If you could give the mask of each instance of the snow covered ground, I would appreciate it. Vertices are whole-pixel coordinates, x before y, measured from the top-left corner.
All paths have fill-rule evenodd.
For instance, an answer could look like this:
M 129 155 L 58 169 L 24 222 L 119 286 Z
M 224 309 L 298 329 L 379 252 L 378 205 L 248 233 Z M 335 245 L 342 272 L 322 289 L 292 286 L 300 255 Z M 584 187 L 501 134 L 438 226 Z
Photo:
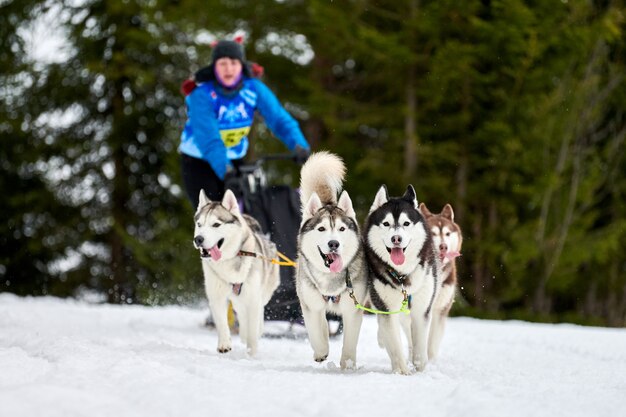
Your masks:
M 424 373 L 405 376 L 391 374 L 387 354 L 376 345 L 376 319 L 365 317 L 358 349 L 358 370 L 344 373 L 338 368 L 341 342 L 333 339 L 328 363 L 315 364 L 307 339 L 261 339 L 258 356 L 250 359 L 236 336 L 233 351 L 221 356 L 216 351 L 216 333 L 201 326 L 207 312 L 200 308 L 97 305 L 53 298 L 23 298 L 0 293 L 0 417 L 73 416 L 175 416 L 246 417 L 269 416 L 499 416 L 622 416 L 626 407 L 626 329 L 589 328 L 570 325 L 548 325 L 455 318 L 450 321 L 438 361 L 430 364 Z M 269 330 L 276 331 L 278 324 L 269 324 Z

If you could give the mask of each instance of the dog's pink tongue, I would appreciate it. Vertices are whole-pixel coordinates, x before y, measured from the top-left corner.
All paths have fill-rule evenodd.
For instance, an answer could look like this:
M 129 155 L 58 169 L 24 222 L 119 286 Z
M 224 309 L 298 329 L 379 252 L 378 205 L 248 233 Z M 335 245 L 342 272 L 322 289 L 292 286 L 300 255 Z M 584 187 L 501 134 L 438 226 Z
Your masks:
M 216 245 L 209 249 L 210 256 L 212 260 L 217 261 L 220 259 L 222 255 L 220 250 L 217 245 Z
M 331 272 L 336 273 L 341 271 L 343 267 L 343 263 L 342 260 L 341 255 L 335 253 L 331 253 L 327 255 L 331 260 L 331 262 L 329 266 Z
M 460 252 L 456 251 L 447 251 L 443 256 L 448 259 L 453 260 L 461 255 Z
M 396 247 L 391 249 L 391 251 L 390 256 L 393 263 L 397 265 L 401 265 L 403 264 L 405 260 L 405 256 L 403 251 L 402 248 Z

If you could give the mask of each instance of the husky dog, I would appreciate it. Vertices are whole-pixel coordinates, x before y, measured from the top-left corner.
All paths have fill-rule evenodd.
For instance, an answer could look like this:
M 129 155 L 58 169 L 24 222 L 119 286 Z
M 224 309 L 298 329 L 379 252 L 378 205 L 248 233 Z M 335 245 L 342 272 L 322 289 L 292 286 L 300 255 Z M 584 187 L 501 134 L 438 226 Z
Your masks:
M 362 303 L 366 293 L 366 267 L 359 235 L 359 230 L 352 202 L 347 192 L 343 191 L 338 199 L 345 173 L 345 167 L 342 160 L 336 155 L 326 152 L 319 152 L 310 156 L 301 171 L 301 186 L 302 220 L 298 238 L 298 267 L 296 277 L 296 287 L 307 331 L 314 353 L 314 360 L 318 362 L 325 361 L 329 352 L 329 331 L 326 316 L 327 311 L 342 316 L 344 325 L 344 338 L 340 364 L 343 369 L 356 367 L 356 348 L 363 316 L 362 311 L 356 309 L 352 296 Z
M 440 272 L 440 264 L 436 256 L 430 229 L 419 211 L 414 188 L 409 185 L 405 194 L 398 198 L 389 198 L 386 187 L 383 185 L 376 194 L 364 227 L 364 247 L 370 274 L 368 282 L 371 303 L 377 310 L 393 312 L 399 310 L 405 297 L 411 296 L 411 307 L 410 318 L 412 363 L 418 371 L 423 371 L 428 360 L 427 349 L 428 335 Z M 380 345 L 386 349 L 390 358 L 393 372 L 404 374 L 409 373 L 401 342 L 401 327 L 399 314 L 378 314 L 378 340 Z
M 247 346 L 248 351 L 252 356 L 256 353 L 259 339 L 263 328 L 263 309 L 280 283 L 278 266 L 253 257 L 255 253 L 266 258 L 276 258 L 276 246 L 262 235 L 260 225 L 251 217 L 241 213 L 236 197 L 230 190 L 226 191 L 221 202 L 212 202 L 201 189 L 199 196 L 199 204 L 194 218 L 195 222 L 194 245 L 200 252 L 205 282 L 205 289 L 218 334 L 218 352 L 223 353 L 231 351 L 231 340 L 227 317 L 228 303 L 230 299 L 237 315 L 240 328 L 239 332 L 241 339 Z
M 460 256 L 462 241 L 462 234 L 460 226 L 454 222 L 454 212 L 451 204 L 446 204 L 440 214 L 434 214 L 429 211 L 425 204 L 421 202 L 419 209 L 426 221 L 432 233 L 434 246 L 438 251 L 439 258 L 442 263 L 441 284 L 438 290 L 438 294 L 433 305 L 433 313 L 428 346 L 428 355 L 432 360 L 437 354 L 444 331 L 446 319 L 454 300 L 457 283 L 455 258 Z

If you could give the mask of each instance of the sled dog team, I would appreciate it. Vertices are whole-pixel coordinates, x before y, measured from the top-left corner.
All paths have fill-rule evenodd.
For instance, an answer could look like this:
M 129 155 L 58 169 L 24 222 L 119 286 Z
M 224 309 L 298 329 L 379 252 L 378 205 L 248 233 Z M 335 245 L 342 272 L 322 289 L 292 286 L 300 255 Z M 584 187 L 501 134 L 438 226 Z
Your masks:
M 364 309 L 375 312 L 378 320 L 378 344 L 388 352 L 393 373 L 410 374 L 401 338 L 404 332 L 408 341 L 410 362 L 417 371 L 423 371 L 429 359 L 436 357 L 443 334 L 446 318 L 454 300 L 456 281 L 455 259 L 460 253 L 462 241 L 461 230 L 455 222 L 452 208 L 448 203 L 439 214 L 432 214 L 423 203 L 418 205 L 414 188 L 410 184 L 402 197 L 390 197 L 384 185 L 378 190 L 361 231 L 348 192 L 342 189 L 346 170 L 343 161 L 336 155 L 324 151 L 312 154 L 301 170 L 301 194 L 302 220 L 298 237 L 296 287 L 315 362 L 325 361 L 329 353 L 328 312 L 341 316 L 343 321 L 343 345 L 340 362 L 342 369 L 356 369 L 356 350 Z M 229 189 L 220 202 L 210 201 L 202 190 L 195 218 L 194 245 L 200 252 L 207 296 L 218 334 L 218 353 L 231 351 L 231 340 L 227 317 L 228 301 L 232 302 L 239 321 L 239 333 L 250 354 L 255 355 L 263 327 L 263 309 L 280 283 L 278 265 L 260 260 L 276 258 L 276 246 L 264 237 L 258 223 L 251 217 L 241 213 L 236 197 Z

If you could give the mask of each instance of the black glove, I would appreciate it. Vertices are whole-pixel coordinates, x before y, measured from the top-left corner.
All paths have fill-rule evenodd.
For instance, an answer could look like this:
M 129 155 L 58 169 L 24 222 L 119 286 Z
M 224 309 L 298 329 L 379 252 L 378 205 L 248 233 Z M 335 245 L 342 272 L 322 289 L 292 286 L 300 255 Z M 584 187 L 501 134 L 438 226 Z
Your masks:
M 303 148 L 302 146 L 298 145 L 297 145 L 294 150 L 294 160 L 297 164 L 302 165 L 305 163 L 308 158 L 310 154 L 310 149 Z

